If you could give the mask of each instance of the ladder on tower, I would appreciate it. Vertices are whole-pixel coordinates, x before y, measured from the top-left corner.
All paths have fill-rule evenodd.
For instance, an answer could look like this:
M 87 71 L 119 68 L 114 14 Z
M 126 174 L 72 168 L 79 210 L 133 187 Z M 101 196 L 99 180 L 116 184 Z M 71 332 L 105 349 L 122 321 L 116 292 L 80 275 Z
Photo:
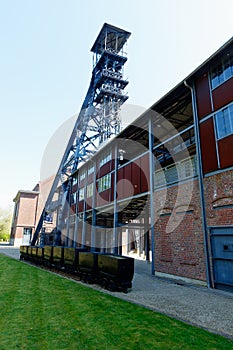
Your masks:
M 57 221 L 59 229 L 64 226 L 63 218 L 69 204 L 68 201 L 72 183 L 72 175 L 78 168 L 83 163 L 93 155 L 101 144 L 108 139 L 118 134 L 121 130 L 121 126 L 120 109 L 122 105 L 128 98 L 124 90 L 128 83 L 124 77 L 124 65 L 127 59 L 124 47 L 131 33 L 109 24 L 105 23 L 102 28 L 91 50 L 93 54 L 93 68 L 91 80 L 87 93 L 79 113 L 62 159 L 40 218 L 35 231 L 31 244 L 34 245 L 37 243 L 43 244 L 43 236 L 45 229 L 45 219 L 47 215 L 54 212 L 59 213 Z M 63 193 L 61 201 L 56 198 L 59 187 L 62 187 Z

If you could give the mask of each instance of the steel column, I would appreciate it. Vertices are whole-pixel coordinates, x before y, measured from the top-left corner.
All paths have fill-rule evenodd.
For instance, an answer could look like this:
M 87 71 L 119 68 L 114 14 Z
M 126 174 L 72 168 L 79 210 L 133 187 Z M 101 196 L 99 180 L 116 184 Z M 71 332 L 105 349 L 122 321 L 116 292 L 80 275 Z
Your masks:
M 202 163 L 201 148 L 200 141 L 199 124 L 197 108 L 196 93 L 194 83 L 191 87 L 185 80 L 184 82 L 185 86 L 187 86 L 191 91 L 192 100 L 192 104 L 194 123 L 194 127 L 196 143 L 197 165 L 198 179 L 199 183 L 200 197 L 200 202 L 202 218 L 202 225 L 204 236 L 204 247 L 205 251 L 206 269 L 207 284 L 209 288 L 213 287 L 213 281 L 211 276 L 210 259 L 209 247 L 208 238 L 208 228 L 206 214 L 206 209 L 205 196 L 204 189 Z

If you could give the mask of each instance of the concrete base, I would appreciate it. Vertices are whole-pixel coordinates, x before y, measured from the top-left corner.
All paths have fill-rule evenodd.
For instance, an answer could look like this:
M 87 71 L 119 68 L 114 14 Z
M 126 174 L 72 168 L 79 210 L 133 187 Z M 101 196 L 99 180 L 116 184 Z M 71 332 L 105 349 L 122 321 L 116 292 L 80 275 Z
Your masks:
M 163 273 L 159 272 L 155 272 L 155 276 L 163 278 L 167 278 L 178 282 L 189 284 L 193 284 L 201 286 L 207 287 L 207 282 L 199 280 L 183 277 L 170 274 Z
M 22 244 L 22 238 L 14 238 L 16 239 L 11 239 L 10 241 L 10 245 L 17 247 L 20 247 Z

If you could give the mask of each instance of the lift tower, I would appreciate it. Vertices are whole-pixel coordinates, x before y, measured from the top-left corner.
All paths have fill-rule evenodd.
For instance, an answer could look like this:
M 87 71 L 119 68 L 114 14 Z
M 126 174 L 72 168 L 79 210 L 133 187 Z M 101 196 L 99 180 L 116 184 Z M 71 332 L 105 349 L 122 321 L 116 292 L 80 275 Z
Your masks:
M 76 171 L 78 167 L 95 153 L 103 142 L 119 133 L 121 129 L 120 107 L 128 98 L 124 90 L 129 82 L 123 78 L 124 70 L 124 65 L 127 60 L 126 54 L 124 51 L 124 46 L 131 33 L 109 24 L 105 23 L 102 28 L 91 50 L 93 54 L 93 70 L 90 85 L 79 114 L 77 118 L 67 146 L 59 167 L 32 240 L 32 245 L 39 243 L 43 245 L 43 238 L 45 233 L 45 225 L 46 219 L 50 214 L 54 212 L 58 213 L 57 224 L 60 229 L 64 228 L 64 218 L 72 182 L 72 174 Z M 62 187 L 63 194 L 62 199 L 58 199 L 58 188 Z

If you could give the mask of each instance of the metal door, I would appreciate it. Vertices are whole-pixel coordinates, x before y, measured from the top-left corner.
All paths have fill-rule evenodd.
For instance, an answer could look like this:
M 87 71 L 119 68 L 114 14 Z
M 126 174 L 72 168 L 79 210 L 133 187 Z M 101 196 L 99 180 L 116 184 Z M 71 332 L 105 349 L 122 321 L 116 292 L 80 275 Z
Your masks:
M 211 244 L 212 254 L 213 268 L 214 284 L 215 288 L 233 291 L 233 227 L 214 227 L 210 229 Z
M 22 245 L 30 245 L 31 241 L 32 232 L 32 228 L 24 228 L 23 230 L 23 234 Z

